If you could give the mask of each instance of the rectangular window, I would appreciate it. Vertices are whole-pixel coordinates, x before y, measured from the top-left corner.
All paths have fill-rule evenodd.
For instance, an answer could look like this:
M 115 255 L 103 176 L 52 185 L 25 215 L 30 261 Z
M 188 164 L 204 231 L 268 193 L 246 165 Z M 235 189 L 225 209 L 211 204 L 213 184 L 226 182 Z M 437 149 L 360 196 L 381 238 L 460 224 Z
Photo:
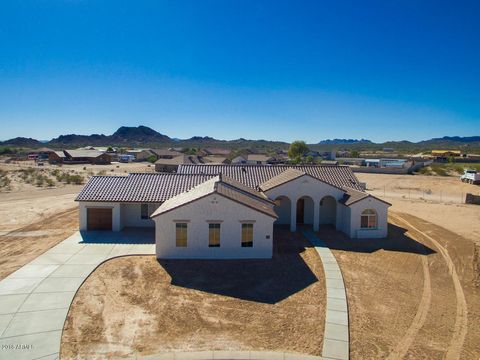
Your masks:
M 149 219 L 149 209 L 148 204 L 141 204 L 141 219 Z
M 253 247 L 253 224 L 244 223 L 243 225 L 242 223 L 242 232 L 241 247 Z
M 220 247 L 220 224 L 218 223 L 210 223 L 209 226 L 209 247 Z
M 176 223 L 176 247 L 187 247 L 187 223 Z

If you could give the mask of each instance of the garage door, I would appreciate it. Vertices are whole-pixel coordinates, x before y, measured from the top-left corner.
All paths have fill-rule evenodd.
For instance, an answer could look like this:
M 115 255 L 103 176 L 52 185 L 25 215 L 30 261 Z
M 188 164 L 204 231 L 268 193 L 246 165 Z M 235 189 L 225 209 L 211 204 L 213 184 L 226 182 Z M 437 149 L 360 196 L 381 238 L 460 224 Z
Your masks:
M 112 230 L 112 208 L 87 208 L 87 230 Z

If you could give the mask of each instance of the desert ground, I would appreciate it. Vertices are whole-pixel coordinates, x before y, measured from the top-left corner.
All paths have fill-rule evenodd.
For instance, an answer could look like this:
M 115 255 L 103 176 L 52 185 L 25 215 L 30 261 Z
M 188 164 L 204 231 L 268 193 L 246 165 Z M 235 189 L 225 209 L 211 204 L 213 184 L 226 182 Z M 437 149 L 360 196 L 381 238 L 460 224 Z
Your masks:
M 105 354 L 143 354 L 180 349 L 281 349 L 286 351 L 320 354 L 322 341 L 324 308 L 323 275 L 318 258 L 297 233 L 294 248 L 276 252 L 277 261 L 267 267 L 263 277 L 253 279 L 242 271 L 252 268 L 223 264 L 234 268 L 225 271 L 204 263 L 185 268 L 166 263 L 159 263 L 152 257 L 129 257 L 108 261 L 92 274 L 78 292 L 66 323 L 62 349 L 63 359 L 87 357 L 95 351 Z M 370 241 L 362 247 L 329 228 L 321 229 L 320 237 L 329 243 L 344 274 L 350 315 L 351 357 L 355 359 L 370 358 L 443 358 L 478 359 L 480 355 L 480 249 L 480 206 L 461 204 L 460 200 L 467 192 L 479 194 L 480 186 L 461 183 L 457 177 L 409 175 L 356 174 L 360 181 L 367 182 L 367 190 L 391 203 L 389 238 L 383 241 Z M 82 187 L 65 181 L 62 172 L 82 175 L 85 180 L 94 173 L 123 175 L 127 171 L 153 171 L 145 164 L 115 164 L 108 166 L 81 166 L 47 167 L 44 174 L 52 179 L 54 186 L 36 185 L 34 178 L 37 174 L 26 175 L 17 171 L 28 169 L 28 165 L 0 164 L 0 169 L 11 179 L 9 187 L 0 189 L 0 279 L 36 257 L 78 229 L 78 214 L 74 199 Z M 294 288 L 278 297 L 261 291 L 268 281 L 277 282 L 289 274 L 287 260 L 290 256 L 296 259 L 295 266 L 302 264 L 311 282 L 301 290 Z M 219 275 L 231 288 L 220 282 L 206 283 L 205 277 L 214 277 Z M 288 279 L 294 282 L 305 281 L 299 269 Z M 249 281 L 260 281 L 254 291 L 241 288 Z M 233 284 L 229 272 L 244 282 Z M 59 169 L 60 181 L 52 172 Z M 289 236 L 288 230 L 278 236 Z M 138 330 L 140 325 L 149 331 Z M 307 341 L 302 334 L 310 334 Z M 185 312 L 174 312 L 175 307 Z M 189 330 L 191 326 L 202 331 Z
M 191 260 L 158 262 L 154 256 L 136 256 L 114 259 L 103 264 L 87 279 L 78 292 L 71 307 L 63 332 L 61 352 L 61 359 L 98 358 L 115 358 L 176 351 L 203 350 L 269 350 L 316 354 L 321 353 L 326 301 L 324 276 L 321 262 L 316 252 L 300 234 L 292 234 L 281 228 L 275 235 L 277 239 L 273 260 L 222 261 L 206 261 Z
M 457 176 L 449 176 L 399 175 L 375 174 L 355 173 L 358 179 L 367 184 L 367 191 L 391 203 L 391 210 L 413 215 L 433 223 L 473 241 L 480 245 L 480 206 L 464 203 L 466 193 L 480 195 L 480 186 L 462 183 Z

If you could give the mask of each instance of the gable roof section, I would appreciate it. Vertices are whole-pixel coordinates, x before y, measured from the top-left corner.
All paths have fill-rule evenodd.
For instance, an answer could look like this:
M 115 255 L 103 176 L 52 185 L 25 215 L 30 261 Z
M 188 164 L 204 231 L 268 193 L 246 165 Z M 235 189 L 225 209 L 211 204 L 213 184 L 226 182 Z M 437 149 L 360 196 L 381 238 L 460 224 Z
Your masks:
M 223 179 L 221 175 L 218 175 L 198 185 L 191 189 L 177 195 L 165 201 L 151 216 L 152 218 L 168 212 L 188 204 L 215 193 L 257 211 L 265 214 L 274 218 L 278 218 L 273 209 L 273 203 L 265 199 L 259 198 L 257 194 L 250 193 L 255 190 L 244 191 L 243 184 L 241 188 L 235 187 L 231 181 Z
M 326 183 L 330 184 L 339 188 L 349 187 L 363 192 L 363 190 L 358 180 L 348 166 L 335 166 L 329 165 L 325 166 L 319 165 L 303 165 L 299 166 L 285 165 L 233 165 L 211 164 L 203 165 L 180 165 L 177 172 L 184 174 L 197 174 L 202 173 L 215 175 L 220 173 L 238 181 L 245 185 L 254 189 L 258 189 L 261 184 L 289 169 L 295 169 L 303 172 Z
M 76 158 L 96 158 L 104 154 L 105 153 L 97 150 L 90 150 L 78 149 L 76 150 L 64 150 L 64 152 L 67 157 Z
M 350 206 L 358 202 L 367 198 L 373 198 L 386 204 L 391 207 L 391 204 L 366 192 L 355 190 L 357 189 L 348 188 L 344 188 L 345 193 L 343 197 L 339 202 L 347 206 Z
M 210 179 L 215 176 L 202 174 L 195 174 L 185 175 L 169 173 L 133 173 L 126 176 L 93 176 L 84 187 L 76 199 L 76 201 L 107 202 L 145 202 L 160 203 L 172 197 L 188 190 Z
M 307 174 L 306 173 L 294 168 L 290 168 L 279 174 L 259 185 L 259 188 L 263 191 L 267 191 L 286 183 L 294 180 Z

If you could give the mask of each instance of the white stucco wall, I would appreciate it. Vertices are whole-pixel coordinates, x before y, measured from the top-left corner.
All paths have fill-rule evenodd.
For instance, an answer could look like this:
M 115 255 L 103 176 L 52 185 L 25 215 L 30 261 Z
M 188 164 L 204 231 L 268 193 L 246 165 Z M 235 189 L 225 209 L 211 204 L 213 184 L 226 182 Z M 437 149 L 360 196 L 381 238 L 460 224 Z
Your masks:
M 212 194 L 205 197 L 153 218 L 156 226 L 156 250 L 157 258 L 187 258 L 210 259 L 255 258 L 272 258 L 273 232 L 273 223 L 275 219 L 228 199 L 216 194 Z M 242 222 L 253 221 L 253 248 L 241 247 L 241 228 Z M 209 229 L 209 222 L 217 222 L 221 223 L 220 237 L 221 241 L 220 247 L 208 247 Z M 187 222 L 188 247 L 176 247 L 176 233 L 175 226 L 176 222 Z
M 79 202 L 79 221 L 80 225 L 79 227 L 81 231 L 87 231 L 87 208 L 112 208 L 112 231 L 120 231 L 123 227 L 121 221 L 121 210 L 120 203 L 112 203 L 90 202 Z
M 152 219 L 141 219 L 141 203 L 121 203 L 121 213 L 122 223 L 123 227 L 153 227 L 156 225 Z M 149 203 L 149 214 L 153 213 L 159 206 L 159 203 Z
M 389 205 L 372 197 L 368 197 L 350 206 L 351 217 L 350 220 L 350 232 L 348 233 L 351 238 L 383 238 L 387 236 L 388 232 L 388 209 Z M 372 209 L 376 211 L 377 215 L 377 229 L 361 229 L 360 223 L 361 221 L 361 213 L 367 209 Z
M 313 226 L 316 231 L 319 227 L 320 213 L 320 200 L 325 196 L 329 195 L 336 199 L 337 201 L 343 197 L 344 191 L 321 181 L 310 176 L 306 175 L 283 184 L 265 192 L 268 197 L 273 200 L 281 196 L 285 196 L 289 198 L 292 204 L 291 211 L 291 220 L 290 222 L 292 231 L 296 230 L 296 204 L 298 199 L 304 196 L 309 196 L 313 201 Z M 307 208 L 305 213 L 307 216 L 308 210 Z

